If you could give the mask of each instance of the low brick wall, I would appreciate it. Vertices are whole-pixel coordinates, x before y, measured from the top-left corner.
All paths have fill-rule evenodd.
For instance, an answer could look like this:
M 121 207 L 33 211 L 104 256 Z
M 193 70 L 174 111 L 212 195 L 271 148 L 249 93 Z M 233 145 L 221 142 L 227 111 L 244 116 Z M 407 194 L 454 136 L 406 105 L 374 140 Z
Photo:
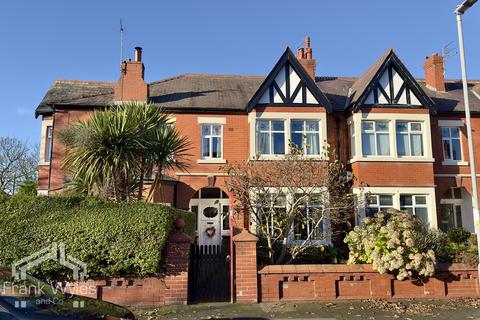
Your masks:
M 422 283 L 417 281 L 408 280 L 400 281 L 388 274 L 380 274 L 374 271 L 370 265 L 272 265 L 263 267 L 259 272 L 259 299 L 263 302 L 307 300 L 335 300 L 364 299 L 409 299 L 413 298 L 442 299 L 453 297 L 479 297 L 479 291 L 477 269 L 461 264 L 439 265 L 436 274 Z
M 166 287 L 164 278 L 146 277 L 147 278 L 125 277 L 121 277 L 104 280 L 89 280 L 85 281 L 71 282 L 64 284 L 64 291 L 66 292 L 101 300 L 124 306 L 158 306 L 165 305 L 165 295 Z
M 189 254 L 191 238 L 181 230 L 177 230 L 169 235 L 165 250 L 165 273 L 163 277 L 147 277 L 143 278 L 126 276 L 126 277 L 111 278 L 107 279 L 81 281 L 62 283 L 65 292 L 102 300 L 124 306 L 156 306 L 176 304 L 187 304 L 188 300 L 188 280 Z

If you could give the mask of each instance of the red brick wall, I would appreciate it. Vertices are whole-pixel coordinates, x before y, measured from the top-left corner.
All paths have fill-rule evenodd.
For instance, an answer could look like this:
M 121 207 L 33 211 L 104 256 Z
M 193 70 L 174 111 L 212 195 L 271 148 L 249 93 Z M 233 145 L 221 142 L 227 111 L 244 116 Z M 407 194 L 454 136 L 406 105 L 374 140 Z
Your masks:
M 398 162 L 355 162 L 351 164 L 352 171 L 357 179 L 355 183 L 357 184 L 365 183 L 371 186 L 434 186 L 433 165 L 432 163 Z
M 189 236 L 181 232 L 175 232 L 170 235 L 166 245 L 165 254 L 165 273 L 164 277 L 148 277 L 142 278 L 130 276 L 96 280 L 91 280 L 72 282 L 68 282 L 64 284 L 65 292 L 97 299 L 125 306 L 155 306 L 177 304 L 186 304 L 188 300 L 188 277 L 189 251 L 191 239 Z
M 235 302 L 240 303 L 249 303 L 258 302 L 257 262 L 256 246 L 259 239 L 244 229 L 242 232 L 236 235 L 233 239 L 235 246 L 235 254 L 234 259 L 235 269 L 234 268 L 235 275 Z
M 422 283 L 410 280 L 397 281 L 392 275 L 386 274 L 382 275 L 372 270 L 371 265 L 278 265 L 266 266 L 259 271 L 260 281 L 260 300 L 264 302 L 306 300 L 337 300 L 360 299 L 423 299 L 428 298 L 441 299 L 453 297 L 478 297 L 479 293 L 477 273 L 477 269 L 461 264 L 455 264 L 450 266 L 440 266 L 435 275 Z

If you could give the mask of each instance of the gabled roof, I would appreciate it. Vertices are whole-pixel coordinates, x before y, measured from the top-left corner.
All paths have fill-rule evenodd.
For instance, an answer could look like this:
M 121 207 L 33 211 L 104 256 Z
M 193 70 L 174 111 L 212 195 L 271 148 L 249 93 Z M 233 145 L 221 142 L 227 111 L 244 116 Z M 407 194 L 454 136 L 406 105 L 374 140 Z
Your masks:
M 299 62 L 289 47 L 287 47 L 285 51 L 275 65 L 265 80 L 258 89 L 248 104 L 247 110 L 251 111 L 259 102 L 264 93 L 267 92 L 272 84 L 274 84 L 275 79 L 278 74 L 284 67 L 287 63 L 292 66 L 293 70 L 298 74 L 300 78 L 305 84 L 317 101 L 322 105 L 330 112 L 332 111 L 332 105 L 328 99 L 320 90 L 316 85 L 313 79 L 308 74 Z
M 352 86 L 346 107 L 348 108 L 353 107 L 356 111 L 363 105 L 369 94 L 376 86 L 378 82 L 388 67 L 393 65 L 398 73 L 409 86 L 409 88 L 415 95 L 422 104 L 424 106 L 430 109 L 433 113 L 437 112 L 433 101 L 425 92 L 413 77 L 392 49 L 390 48 L 361 76 L 356 80 Z

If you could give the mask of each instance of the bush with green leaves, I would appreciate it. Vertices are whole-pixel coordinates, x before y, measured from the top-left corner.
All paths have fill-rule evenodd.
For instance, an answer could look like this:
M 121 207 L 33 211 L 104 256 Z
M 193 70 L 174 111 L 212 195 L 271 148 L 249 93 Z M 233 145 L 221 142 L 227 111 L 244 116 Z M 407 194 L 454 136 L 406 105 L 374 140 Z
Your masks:
M 435 236 L 430 237 L 432 231 L 418 219 L 407 212 L 403 212 L 391 209 L 384 213 L 382 211 L 372 218 L 365 218 L 363 222 L 363 226 L 356 226 L 346 237 L 344 241 L 348 244 L 350 250 L 348 264 L 359 264 L 363 263 L 372 264 L 373 269 L 381 273 L 393 273 L 399 281 L 410 277 L 427 276 L 432 276 L 435 270 L 436 258 L 432 243 L 428 241 L 420 244 L 417 234 L 429 237 L 434 240 Z
M 448 238 L 451 242 L 459 244 L 465 244 L 469 239 L 471 235 L 471 233 L 465 229 L 461 227 L 456 227 L 458 228 L 453 228 L 449 230 L 448 231 Z
M 161 254 L 169 234 L 173 228 L 173 221 L 177 216 L 186 219 L 187 233 L 192 235 L 196 227 L 192 213 L 160 205 L 142 202 L 132 203 L 109 203 L 96 198 L 55 196 L 49 197 L 16 196 L 0 199 L 0 214 L 2 221 L 0 225 L 0 266 L 10 267 L 12 263 L 50 245 L 52 242 L 65 243 L 67 254 L 87 263 L 89 277 L 128 275 L 144 276 L 158 273 L 163 262 Z M 71 272 L 56 263 L 48 262 L 33 269 L 33 274 L 45 279 L 71 276 Z

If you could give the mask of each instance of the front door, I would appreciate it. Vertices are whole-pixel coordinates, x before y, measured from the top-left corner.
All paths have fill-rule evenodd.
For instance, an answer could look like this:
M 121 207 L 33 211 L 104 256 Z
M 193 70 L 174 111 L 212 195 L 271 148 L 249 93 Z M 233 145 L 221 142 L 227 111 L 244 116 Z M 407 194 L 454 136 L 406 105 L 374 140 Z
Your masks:
M 218 200 L 212 199 L 208 202 L 207 199 L 203 199 L 199 204 L 198 209 L 198 245 L 222 245 L 222 227 L 221 223 L 222 219 L 222 205 Z

